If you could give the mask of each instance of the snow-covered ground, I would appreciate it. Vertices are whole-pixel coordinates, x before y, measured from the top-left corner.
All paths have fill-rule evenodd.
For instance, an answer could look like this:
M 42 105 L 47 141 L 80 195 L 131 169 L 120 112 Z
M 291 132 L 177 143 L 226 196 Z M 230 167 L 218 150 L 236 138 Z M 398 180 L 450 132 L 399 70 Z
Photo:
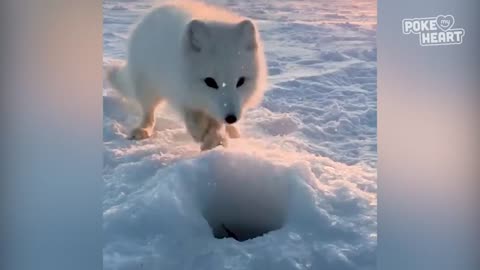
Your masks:
M 268 59 L 270 88 L 260 107 L 247 113 L 239 125 L 243 138 L 230 141 L 230 147 L 202 152 L 186 133 L 182 124 L 168 107 L 158 110 L 157 128 L 153 138 L 139 142 L 126 140 L 129 131 L 139 120 L 138 110 L 104 85 L 104 172 L 105 192 L 103 204 L 104 230 L 104 269 L 231 269 L 235 270 L 278 269 L 375 269 L 376 233 L 376 158 L 376 0 L 215 0 L 209 1 L 256 20 L 263 38 Z M 151 5 L 151 1 L 104 0 L 104 65 L 125 57 L 126 41 L 129 29 Z M 264 234 L 246 241 L 237 241 L 232 238 L 217 239 L 213 235 L 221 236 L 227 234 L 222 224 L 242 239 Z

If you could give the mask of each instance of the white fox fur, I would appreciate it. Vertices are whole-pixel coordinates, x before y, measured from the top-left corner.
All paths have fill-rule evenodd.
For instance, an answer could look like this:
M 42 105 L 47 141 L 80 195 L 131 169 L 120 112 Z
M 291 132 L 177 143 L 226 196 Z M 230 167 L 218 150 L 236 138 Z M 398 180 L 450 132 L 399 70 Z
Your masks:
M 226 144 L 226 138 L 223 131 L 224 126 L 229 137 L 239 137 L 238 130 L 232 125 L 241 118 L 244 111 L 260 102 L 266 87 L 267 72 L 263 49 L 256 27 L 252 21 L 218 8 L 195 2 L 183 2 L 174 4 L 166 4 L 155 8 L 144 17 L 131 33 L 129 42 L 127 63 L 124 67 L 112 67 L 108 74 L 111 85 L 126 95 L 137 100 L 142 107 L 144 115 L 142 123 L 132 133 L 132 139 L 143 139 L 151 136 L 155 123 L 154 111 L 157 105 L 163 101 L 167 101 L 183 116 L 188 131 L 195 140 L 200 143 L 203 150 Z

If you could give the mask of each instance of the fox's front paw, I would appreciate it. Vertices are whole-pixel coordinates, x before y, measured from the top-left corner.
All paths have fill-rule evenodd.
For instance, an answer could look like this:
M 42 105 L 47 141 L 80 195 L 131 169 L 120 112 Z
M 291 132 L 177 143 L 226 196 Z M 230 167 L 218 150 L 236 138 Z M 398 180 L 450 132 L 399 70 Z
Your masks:
M 226 147 L 228 146 L 228 142 L 226 137 L 219 133 L 218 130 L 214 130 L 216 131 L 209 131 L 205 137 L 201 146 L 201 151 L 204 151 L 212 149 L 220 145 Z
M 151 133 L 148 129 L 142 128 L 137 128 L 132 131 L 130 136 L 129 139 L 132 140 L 141 140 L 149 138 L 152 134 Z
M 236 127 L 232 125 L 226 125 L 225 130 L 226 128 L 226 133 L 227 133 L 229 137 L 233 139 L 240 138 L 240 134 Z

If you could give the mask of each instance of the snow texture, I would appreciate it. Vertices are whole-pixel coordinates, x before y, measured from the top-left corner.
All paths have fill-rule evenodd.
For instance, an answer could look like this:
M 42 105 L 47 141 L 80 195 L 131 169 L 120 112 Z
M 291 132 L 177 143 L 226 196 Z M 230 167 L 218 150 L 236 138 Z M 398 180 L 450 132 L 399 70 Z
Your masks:
M 157 126 L 153 138 L 141 141 L 127 141 L 128 132 L 140 121 L 139 109 L 120 96 L 105 83 L 103 90 L 104 120 L 104 174 L 105 192 L 103 203 L 104 269 L 181 269 L 210 270 L 321 269 L 332 270 L 355 269 L 375 269 L 377 192 L 376 167 L 376 1 L 316 0 L 245 0 L 241 1 L 215 0 L 210 2 L 256 20 L 265 45 L 269 70 L 269 89 L 261 106 L 247 113 L 239 126 L 243 138 L 230 141 L 230 147 L 206 152 L 199 152 L 199 145 L 189 138 L 181 121 L 167 106 L 157 111 Z M 103 2 L 104 16 L 104 66 L 125 58 L 126 42 L 130 28 L 152 5 L 151 1 L 107 0 Z

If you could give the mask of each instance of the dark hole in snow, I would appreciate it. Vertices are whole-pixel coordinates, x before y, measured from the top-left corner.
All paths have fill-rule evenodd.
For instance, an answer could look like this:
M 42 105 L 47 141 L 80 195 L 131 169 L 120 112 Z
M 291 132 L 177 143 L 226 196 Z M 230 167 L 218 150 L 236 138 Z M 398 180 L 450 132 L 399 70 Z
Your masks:
M 213 179 L 210 179 L 209 190 L 203 209 L 203 215 L 212 229 L 212 233 L 214 237 L 219 239 L 226 238 L 232 238 L 238 241 L 244 241 L 258 237 L 275 230 L 279 229 L 284 225 L 287 214 L 288 190 L 287 182 L 284 178 L 285 176 L 261 166 L 251 164 L 248 168 L 240 169 L 215 168 Z
M 250 217 L 244 216 L 242 221 L 239 217 L 234 217 L 235 213 L 231 213 L 231 217 L 220 220 L 216 220 L 214 215 L 207 220 L 212 230 L 213 236 L 218 239 L 228 238 L 232 238 L 240 242 L 262 236 L 269 232 L 280 229 L 283 225 L 284 221 L 283 217 L 275 216 L 279 213 L 271 213 L 261 218 L 256 218 L 255 214 Z
M 228 238 L 232 238 L 240 242 L 241 242 L 262 236 L 267 233 L 281 228 L 282 224 L 277 228 L 272 226 L 268 228 L 266 227 L 247 226 L 243 225 L 237 225 L 239 224 L 234 225 L 229 228 L 224 224 L 221 224 L 221 226 L 216 228 L 212 228 L 212 232 L 214 237 L 218 239 Z

